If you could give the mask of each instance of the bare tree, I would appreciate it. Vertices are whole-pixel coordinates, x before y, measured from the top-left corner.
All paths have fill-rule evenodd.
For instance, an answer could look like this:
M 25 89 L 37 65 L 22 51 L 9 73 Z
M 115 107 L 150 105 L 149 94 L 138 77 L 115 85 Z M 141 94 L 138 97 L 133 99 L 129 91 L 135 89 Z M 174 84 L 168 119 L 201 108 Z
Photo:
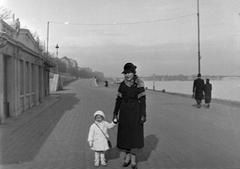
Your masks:
M 41 50 L 45 50 L 44 47 L 45 49 L 44 45 L 44 42 L 40 40 L 38 32 L 35 30 L 29 30 L 33 37 L 36 42 Z M 28 29 L 26 26 L 25 29 Z
M 0 8 L 0 19 L 5 20 L 9 20 L 11 17 L 12 11 L 2 6 Z

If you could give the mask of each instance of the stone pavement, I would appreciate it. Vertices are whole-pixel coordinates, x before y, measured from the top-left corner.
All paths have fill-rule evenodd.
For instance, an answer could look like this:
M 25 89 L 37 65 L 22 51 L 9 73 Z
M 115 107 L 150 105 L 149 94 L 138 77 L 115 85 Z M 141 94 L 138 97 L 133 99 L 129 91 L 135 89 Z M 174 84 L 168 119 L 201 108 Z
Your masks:
M 117 86 L 111 86 L 107 89 L 102 85 L 95 87 L 89 87 L 90 80 L 85 79 L 81 79 L 70 84 L 61 91 L 57 91 L 47 98 L 45 102 L 27 111 L 19 117 L 7 119 L 5 125 L 0 125 L 1 139 L 1 148 L 0 169 L 90 169 L 97 168 L 93 166 L 94 155 L 88 146 L 87 139 L 88 131 L 90 126 L 93 122 L 93 113 L 97 110 L 103 110 L 106 115 L 106 120 L 111 120 L 115 102 L 117 90 Z M 209 168 L 213 169 L 218 168 L 240 168 L 240 114 L 239 107 L 215 103 L 212 103 L 210 110 L 203 107 L 200 109 L 196 108 L 195 101 L 190 98 L 153 91 L 147 91 L 147 121 L 145 124 L 145 146 L 138 158 L 138 163 L 139 169 L 182 168 Z M 122 164 L 123 154 L 115 147 L 106 153 L 108 161 L 108 166 L 104 167 L 100 166 L 99 169 L 103 168 L 116 169 L 122 168 Z M 110 138 L 114 146 L 116 145 L 117 126 L 115 128 L 109 131 Z

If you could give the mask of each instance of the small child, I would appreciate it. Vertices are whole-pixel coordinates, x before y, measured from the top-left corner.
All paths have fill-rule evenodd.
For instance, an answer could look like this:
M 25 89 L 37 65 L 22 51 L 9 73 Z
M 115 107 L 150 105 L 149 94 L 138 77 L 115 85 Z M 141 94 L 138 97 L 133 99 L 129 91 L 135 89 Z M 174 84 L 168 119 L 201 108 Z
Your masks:
M 95 165 L 96 167 L 100 165 L 100 161 L 101 163 L 101 165 L 105 166 L 107 165 L 105 157 L 105 151 L 109 149 L 108 143 L 107 142 L 107 138 L 109 138 L 109 136 L 107 130 L 114 127 L 116 124 L 112 122 L 110 123 L 104 120 L 105 118 L 105 114 L 101 111 L 99 110 L 94 113 L 94 118 L 95 122 L 91 125 L 88 136 L 88 141 L 90 146 L 93 151 L 95 151 Z

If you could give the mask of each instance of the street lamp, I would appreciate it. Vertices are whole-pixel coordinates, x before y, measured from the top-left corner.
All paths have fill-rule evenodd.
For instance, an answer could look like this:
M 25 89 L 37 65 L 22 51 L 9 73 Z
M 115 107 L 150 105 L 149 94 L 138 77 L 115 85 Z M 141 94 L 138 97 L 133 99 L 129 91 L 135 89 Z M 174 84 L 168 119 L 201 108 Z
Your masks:
M 68 22 L 54 22 L 50 21 L 52 22 L 48 21 L 47 24 L 47 49 L 46 54 L 47 52 L 47 58 L 49 55 L 49 35 L 50 27 L 50 23 L 58 24 L 62 24 L 67 25 L 70 23 Z
M 58 43 L 55 48 L 56 48 L 57 61 L 57 74 L 58 72 L 58 47 L 59 49 Z
M 199 13 L 199 0 L 197 0 L 197 14 L 198 28 L 198 73 L 200 74 L 201 73 L 200 68 L 200 61 L 201 57 L 200 52 L 200 28 Z
M 49 55 L 48 56 L 48 52 L 49 40 L 49 23 L 51 22 L 47 22 L 47 59 Z

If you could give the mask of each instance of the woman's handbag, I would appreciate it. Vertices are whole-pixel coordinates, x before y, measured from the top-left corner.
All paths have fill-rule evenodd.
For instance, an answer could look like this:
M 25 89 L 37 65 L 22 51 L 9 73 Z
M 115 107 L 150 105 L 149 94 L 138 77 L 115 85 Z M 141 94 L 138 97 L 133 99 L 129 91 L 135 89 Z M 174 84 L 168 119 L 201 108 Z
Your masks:
M 112 148 L 112 146 L 111 142 L 107 137 L 100 127 L 95 123 L 97 126 L 101 131 L 104 135 L 107 140 L 107 141 L 109 148 Z

